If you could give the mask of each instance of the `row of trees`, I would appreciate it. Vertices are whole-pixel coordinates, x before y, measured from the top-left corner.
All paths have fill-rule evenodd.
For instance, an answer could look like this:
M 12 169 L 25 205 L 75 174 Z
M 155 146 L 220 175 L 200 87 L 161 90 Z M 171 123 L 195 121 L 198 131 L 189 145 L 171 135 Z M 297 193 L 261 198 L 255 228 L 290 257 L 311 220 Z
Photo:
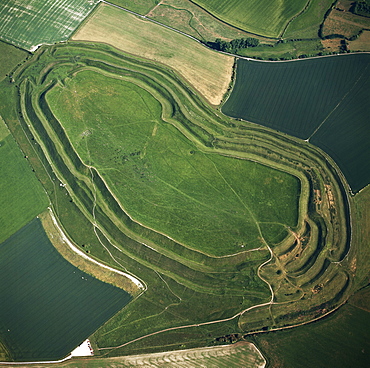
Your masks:
M 251 47 L 255 47 L 259 45 L 259 40 L 255 38 L 249 37 L 251 38 L 246 38 L 234 39 L 230 41 L 226 41 L 219 38 L 216 39 L 215 42 L 207 42 L 208 46 L 219 51 L 227 52 L 232 53 L 236 53 L 241 49 Z

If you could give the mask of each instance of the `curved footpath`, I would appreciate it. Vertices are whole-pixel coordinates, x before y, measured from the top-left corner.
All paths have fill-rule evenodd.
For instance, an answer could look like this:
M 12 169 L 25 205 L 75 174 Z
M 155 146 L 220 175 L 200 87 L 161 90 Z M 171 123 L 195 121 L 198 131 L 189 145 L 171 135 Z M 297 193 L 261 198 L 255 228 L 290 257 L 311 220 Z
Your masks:
M 114 272 L 123 276 L 131 280 L 140 289 L 145 290 L 146 288 L 140 281 L 131 275 L 122 271 L 120 271 L 104 264 L 90 257 L 83 252 L 74 245 L 67 237 L 57 221 L 55 216 L 51 208 L 49 207 L 48 207 L 52 219 L 55 226 L 58 230 L 64 242 L 69 246 L 72 251 L 81 256 L 85 259 L 100 266 L 101 267 Z

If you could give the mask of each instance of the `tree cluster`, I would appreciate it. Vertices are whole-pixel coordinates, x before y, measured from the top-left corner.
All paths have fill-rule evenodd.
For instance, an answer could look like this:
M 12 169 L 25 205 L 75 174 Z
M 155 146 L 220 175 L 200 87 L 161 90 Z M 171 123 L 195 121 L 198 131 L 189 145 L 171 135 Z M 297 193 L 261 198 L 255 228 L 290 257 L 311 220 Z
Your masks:
M 369 2 L 365 1 L 357 1 L 353 3 L 350 10 L 355 14 L 364 16 L 369 17 L 370 17 L 370 6 Z
M 230 41 L 226 41 L 219 38 L 216 39 L 215 42 L 207 42 L 207 45 L 214 49 L 225 52 L 232 53 L 236 53 L 241 49 L 249 47 L 255 47 L 259 45 L 259 40 L 255 38 L 246 38 L 234 39 Z

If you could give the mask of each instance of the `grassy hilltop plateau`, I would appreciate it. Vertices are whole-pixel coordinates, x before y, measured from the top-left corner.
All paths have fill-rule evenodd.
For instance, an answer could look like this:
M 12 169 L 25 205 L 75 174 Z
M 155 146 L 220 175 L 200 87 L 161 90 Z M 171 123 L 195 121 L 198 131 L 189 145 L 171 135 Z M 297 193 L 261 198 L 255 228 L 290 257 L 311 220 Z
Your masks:
M 370 267 L 370 1 L 335 0 L 160 0 L 4 0 L 0 6 L 0 366 L 16 363 L 76 367 L 335 367 L 367 367 L 370 357 Z

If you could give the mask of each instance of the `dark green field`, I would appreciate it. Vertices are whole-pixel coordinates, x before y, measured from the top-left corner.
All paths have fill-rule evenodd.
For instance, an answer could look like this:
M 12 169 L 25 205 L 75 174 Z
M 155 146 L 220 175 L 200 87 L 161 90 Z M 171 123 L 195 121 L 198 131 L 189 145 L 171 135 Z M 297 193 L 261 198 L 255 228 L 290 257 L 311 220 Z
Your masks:
M 370 111 L 368 86 L 370 55 L 345 55 L 314 59 L 304 61 L 268 63 L 243 60 L 238 60 L 237 77 L 231 95 L 222 108 L 223 112 L 230 116 L 243 119 L 287 133 L 302 139 L 307 139 L 330 154 L 344 173 L 353 191 L 357 191 L 370 182 L 370 144 L 369 146 L 370 134 L 368 119 Z
M 336 312 L 322 320 L 317 322 L 289 330 L 275 332 L 266 334 L 256 335 L 253 340 L 262 351 L 263 355 L 268 357 L 268 368 L 305 368 L 309 367 L 322 368 L 332 367 L 339 368 L 347 368 L 351 367 L 362 368 L 367 368 L 370 360 L 370 334 L 369 287 L 358 293 Z
M 7 348 L 12 359 L 28 361 L 37 360 L 53 360 L 60 359 L 67 355 L 78 345 L 131 300 L 131 296 L 124 291 L 113 286 L 102 282 L 81 271 L 66 261 L 51 244 L 43 228 L 39 219 L 35 219 L 0 245 L 0 293 L 1 297 L 0 312 L 0 338 Z
M 321 148 L 331 156 L 338 164 L 350 184 L 352 191 L 356 193 L 368 184 L 370 179 L 370 124 L 369 120 L 370 112 L 370 68 L 367 68 L 363 76 L 357 83 L 347 96 L 345 96 L 336 110 L 331 114 L 323 125 L 313 136 L 310 140 L 313 144 Z

